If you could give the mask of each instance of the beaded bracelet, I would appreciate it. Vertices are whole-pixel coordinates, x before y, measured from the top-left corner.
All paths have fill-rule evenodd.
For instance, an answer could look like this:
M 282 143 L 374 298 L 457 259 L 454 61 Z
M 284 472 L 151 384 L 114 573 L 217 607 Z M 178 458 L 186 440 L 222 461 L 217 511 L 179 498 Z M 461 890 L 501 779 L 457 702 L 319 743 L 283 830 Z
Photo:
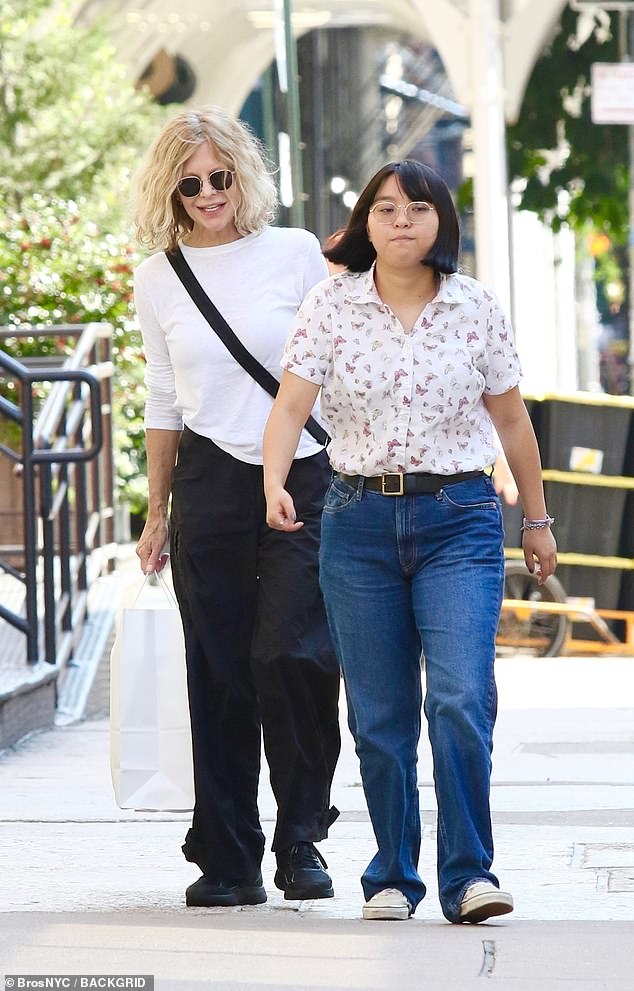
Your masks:
M 529 520 L 524 517 L 522 522 L 521 531 L 527 531 L 550 527 L 555 522 L 554 518 L 547 515 L 545 518 L 536 520 Z

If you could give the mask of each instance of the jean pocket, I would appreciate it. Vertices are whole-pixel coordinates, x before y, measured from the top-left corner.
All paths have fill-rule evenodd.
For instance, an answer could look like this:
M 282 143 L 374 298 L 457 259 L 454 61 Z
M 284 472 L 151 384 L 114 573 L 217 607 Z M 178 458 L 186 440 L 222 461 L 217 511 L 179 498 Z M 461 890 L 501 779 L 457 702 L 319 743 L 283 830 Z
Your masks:
M 441 489 L 438 494 L 438 498 L 447 506 L 458 511 L 466 511 L 475 509 L 482 510 L 497 510 L 499 506 L 499 500 L 492 482 L 488 475 L 479 478 L 467 480 Z
M 344 482 L 336 476 L 331 482 L 326 494 L 323 511 L 325 513 L 336 513 L 346 508 L 356 497 L 357 492 L 356 488 Z

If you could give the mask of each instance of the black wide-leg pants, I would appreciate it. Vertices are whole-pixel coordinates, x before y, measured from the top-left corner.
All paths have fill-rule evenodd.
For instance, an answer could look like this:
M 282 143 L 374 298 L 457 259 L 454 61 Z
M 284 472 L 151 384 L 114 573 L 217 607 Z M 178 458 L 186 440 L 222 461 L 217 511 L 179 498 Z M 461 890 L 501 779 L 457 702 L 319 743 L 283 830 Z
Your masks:
M 304 527 L 291 535 L 271 530 L 266 524 L 262 467 L 241 462 L 186 428 L 183 433 L 172 481 L 171 544 L 173 580 L 184 625 L 194 761 L 195 803 L 192 824 L 182 849 L 187 860 L 197 863 L 204 874 L 219 880 L 253 879 L 260 867 L 265 843 L 257 806 L 261 729 L 278 811 L 272 849 L 279 851 L 300 840 L 321 841 L 338 812 L 330 807 L 330 788 L 340 747 L 338 704 L 340 673 L 330 638 L 319 586 L 318 561 L 321 509 L 331 474 L 325 452 L 293 462 L 287 484 Z

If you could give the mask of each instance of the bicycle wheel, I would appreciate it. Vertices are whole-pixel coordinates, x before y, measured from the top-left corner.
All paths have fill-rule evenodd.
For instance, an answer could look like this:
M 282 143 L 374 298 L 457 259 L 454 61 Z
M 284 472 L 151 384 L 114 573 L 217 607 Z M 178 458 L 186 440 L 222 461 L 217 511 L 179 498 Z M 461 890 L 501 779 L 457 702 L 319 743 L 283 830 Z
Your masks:
M 520 614 L 503 608 L 498 628 L 496 643 L 499 654 L 523 653 L 546 657 L 559 655 L 568 635 L 571 624 L 567 615 L 536 610 Z M 566 603 L 566 593 L 560 582 L 553 576 L 549 577 L 543 585 L 538 585 L 537 579 L 529 573 L 523 561 L 507 561 L 505 568 L 504 598 L 534 602 Z

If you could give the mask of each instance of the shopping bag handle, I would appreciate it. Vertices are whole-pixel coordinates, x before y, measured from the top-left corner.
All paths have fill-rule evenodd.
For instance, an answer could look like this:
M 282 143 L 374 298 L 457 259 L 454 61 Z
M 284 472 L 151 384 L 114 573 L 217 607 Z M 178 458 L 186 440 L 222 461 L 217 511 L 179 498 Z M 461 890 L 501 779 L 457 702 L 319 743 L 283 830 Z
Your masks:
M 155 571 L 146 573 L 144 580 L 139 590 L 135 599 L 135 605 L 145 588 L 148 581 L 152 576 L 158 579 L 158 584 L 161 588 L 168 602 L 172 608 L 178 609 L 178 603 L 172 590 L 161 571 L 157 570 Z
M 162 588 L 167 599 L 174 608 L 178 609 L 177 601 L 171 588 L 167 582 L 161 569 L 154 572 L 155 576 L 158 578 L 159 584 Z

